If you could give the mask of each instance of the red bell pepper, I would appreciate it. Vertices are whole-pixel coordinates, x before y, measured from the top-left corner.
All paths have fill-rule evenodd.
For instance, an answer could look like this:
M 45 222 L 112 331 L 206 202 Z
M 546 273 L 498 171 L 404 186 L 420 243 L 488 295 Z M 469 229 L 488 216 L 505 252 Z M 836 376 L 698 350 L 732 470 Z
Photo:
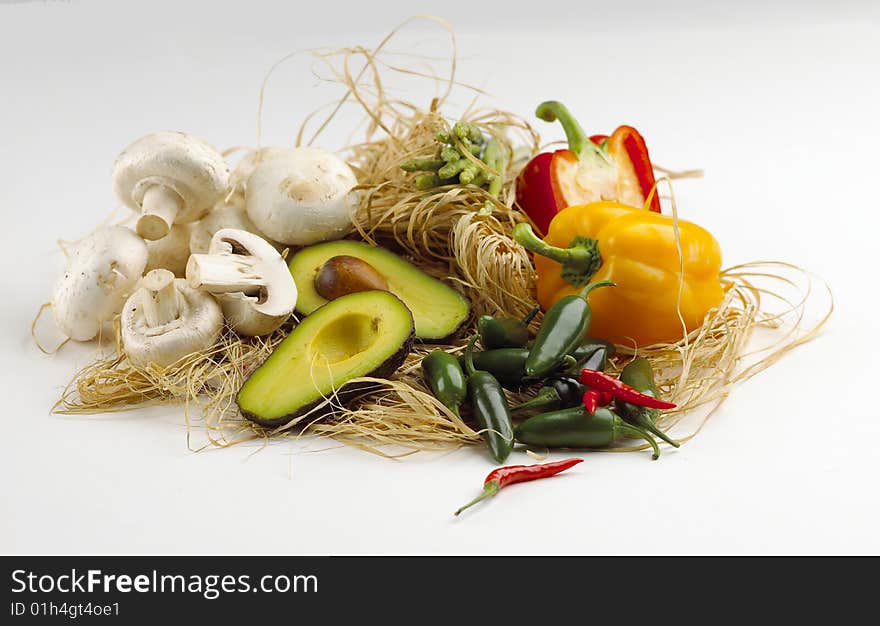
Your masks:
M 536 111 L 538 117 L 549 122 L 558 121 L 562 124 L 568 143 L 568 148 L 536 155 L 522 170 L 517 181 L 517 201 L 521 209 L 528 215 L 543 234 L 548 233 L 549 223 L 556 214 L 566 207 L 601 200 L 613 200 L 637 207 L 643 207 L 655 184 L 654 174 L 645 141 L 635 128 L 621 125 L 610 136 L 598 135 L 588 137 L 564 105 L 554 101 L 547 101 L 539 105 Z M 651 199 L 650 210 L 660 213 L 659 199 L 656 191 Z

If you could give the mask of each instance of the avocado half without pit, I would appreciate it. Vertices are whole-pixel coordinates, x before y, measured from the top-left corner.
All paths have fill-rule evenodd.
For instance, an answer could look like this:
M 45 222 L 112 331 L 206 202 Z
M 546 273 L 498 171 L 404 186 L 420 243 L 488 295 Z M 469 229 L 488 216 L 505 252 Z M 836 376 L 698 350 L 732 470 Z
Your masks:
M 252 421 L 270 427 L 279 426 L 308 413 L 317 417 L 351 401 L 373 384 L 368 382 L 349 382 L 361 377 L 388 378 L 401 366 L 412 348 L 414 337 L 413 318 L 409 310 L 399 298 L 387 291 L 363 291 L 342 296 L 317 309 L 300 323 L 279 345 L 270 356 L 245 382 L 237 396 L 237 402 L 242 414 Z M 332 402 L 325 401 L 335 395 Z
M 438 342 L 449 339 L 456 334 L 471 314 L 469 303 L 461 294 L 390 251 L 358 241 L 340 240 L 315 245 L 298 251 L 290 261 L 289 266 L 298 290 L 297 311 L 304 315 L 310 315 L 329 300 L 320 294 L 332 296 L 338 293 L 368 288 L 384 288 L 402 300 L 412 313 L 416 337 L 421 340 Z M 341 279 L 349 283 L 348 287 L 337 284 Z

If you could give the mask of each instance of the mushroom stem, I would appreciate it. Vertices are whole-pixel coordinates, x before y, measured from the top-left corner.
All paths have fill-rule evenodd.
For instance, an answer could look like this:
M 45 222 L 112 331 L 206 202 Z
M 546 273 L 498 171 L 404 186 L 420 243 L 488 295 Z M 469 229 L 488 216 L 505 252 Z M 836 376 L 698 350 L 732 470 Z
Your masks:
M 254 257 L 236 254 L 192 254 L 189 259 L 186 273 L 188 283 L 192 288 L 201 289 L 215 294 L 240 292 L 248 296 L 259 296 L 266 283 L 266 279 L 259 271 L 259 259 Z
M 149 328 L 155 328 L 165 325 L 179 318 L 180 314 L 180 305 L 177 291 L 174 286 L 174 274 L 168 270 L 158 269 L 147 273 L 142 280 L 142 284 L 145 289 L 145 294 L 142 301 L 144 317 Z
M 181 196 L 172 189 L 161 184 L 157 184 L 149 187 L 144 194 L 142 204 L 142 214 L 137 223 L 136 232 L 143 238 L 149 240 L 159 240 L 168 234 L 183 203 Z

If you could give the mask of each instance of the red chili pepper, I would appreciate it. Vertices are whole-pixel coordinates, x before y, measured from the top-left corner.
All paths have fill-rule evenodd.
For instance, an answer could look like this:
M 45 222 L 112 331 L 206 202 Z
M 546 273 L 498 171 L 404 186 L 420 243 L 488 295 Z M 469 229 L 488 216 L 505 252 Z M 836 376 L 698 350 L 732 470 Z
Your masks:
M 640 392 L 616 378 L 600 371 L 588 369 L 582 369 L 580 377 L 580 382 L 600 391 L 608 392 L 616 399 L 636 405 L 659 409 L 671 409 L 677 406 L 672 403 L 660 400 L 654 397 Z
M 583 403 L 585 407 L 590 414 L 594 414 L 599 406 L 605 406 L 611 403 L 614 398 L 612 394 L 606 391 L 602 391 L 595 389 L 588 389 L 583 396 Z
M 483 500 L 492 497 L 497 494 L 500 489 L 511 484 L 539 479 L 552 476 L 570 468 L 584 460 L 580 458 L 573 458 L 565 460 L 543 464 L 525 465 L 515 465 L 498 468 L 489 473 L 484 482 L 483 492 L 476 498 L 456 511 L 455 516 L 459 515 L 462 511 Z
M 528 215 L 543 234 L 547 234 L 550 221 L 561 209 L 598 200 L 614 200 L 642 208 L 655 185 L 654 173 L 645 141 L 635 128 L 621 125 L 610 136 L 598 135 L 588 137 L 567 109 L 559 102 L 549 101 L 537 106 L 536 115 L 546 121 L 559 120 L 563 127 L 569 144 L 568 148 L 536 155 L 525 167 L 517 179 L 517 201 L 521 209 Z M 651 198 L 650 209 L 659 213 L 661 208 L 656 191 Z

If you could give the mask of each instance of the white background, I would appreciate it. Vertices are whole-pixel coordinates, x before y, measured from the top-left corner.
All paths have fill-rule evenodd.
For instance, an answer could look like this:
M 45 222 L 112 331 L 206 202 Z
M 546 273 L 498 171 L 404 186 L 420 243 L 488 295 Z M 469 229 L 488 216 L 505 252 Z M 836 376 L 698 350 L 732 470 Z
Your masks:
M 5 228 L 0 313 L 0 383 L 4 400 L 0 446 L 0 551 L 14 553 L 252 553 L 282 554 L 533 553 L 879 553 L 880 410 L 877 403 L 877 274 L 880 12 L 873 2 L 791 3 L 738 2 L 722 9 L 704 3 L 558 2 L 528 5 L 446 1 L 366 3 L 229 2 L 43 3 L 0 5 L 0 203 Z M 804 265 L 833 286 L 837 310 L 821 336 L 738 389 L 697 439 L 651 464 L 646 454 L 593 454 L 565 477 L 513 488 L 458 520 L 450 512 L 477 493 L 490 464 L 477 448 L 390 461 L 348 448 L 319 452 L 322 442 L 188 452 L 181 413 L 174 407 L 95 417 L 60 417 L 48 411 L 75 368 L 89 362 L 94 346 L 69 346 L 51 358 L 38 352 L 29 339 L 29 323 L 38 305 L 46 300 L 62 265 L 55 239 L 81 237 L 118 206 L 110 189 L 109 170 L 118 151 L 146 131 L 184 129 L 219 146 L 254 144 L 257 95 L 262 74 L 278 57 L 301 47 L 373 44 L 403 18 L 425 9 L 441 12 L 457 28 L 461 78 L 491 91 L 495 103 L 528 117 L 539 100 L 554 98 L 568 103 L 588 129 L 609 131 L 622 122 L 636 125 L 647 138 L 655 161 L 673 168 L 702 167 L 707 176 L 676 186 L 682 215 L 710 229 L 721 241 L 727 265 L 754 259 L 781 259 Z M 288 143 L 304 115 L 336 95 L 317 85 L 306 64 L 293 62 L 267 90 L 265 142 Z M 545 139 L 561 138 L 559 128 L 543 126 Z M 426 38 L 443 42 L 436 29 L 421 26 Z

